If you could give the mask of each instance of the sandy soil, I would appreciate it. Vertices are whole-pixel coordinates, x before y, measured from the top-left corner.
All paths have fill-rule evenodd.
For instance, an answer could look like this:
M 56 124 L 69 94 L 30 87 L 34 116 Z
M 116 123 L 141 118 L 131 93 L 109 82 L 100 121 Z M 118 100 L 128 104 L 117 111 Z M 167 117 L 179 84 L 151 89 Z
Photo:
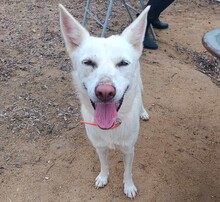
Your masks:
M 0 9 L 1 28 L 0 33 L 0 97 L 0 202 L 18 202 L 93 201 L 129 201 L 123 193 L 122 177 L 123 173 L 123 165 L 120 151 L 110 151 L 110 182 L 105 188 L 97 190 L 94 186 L 94 180 L 99 171 L 99 163 L 97 155 L 87 139 L 83 125 L 79 124 L 80 116 L 80 108 L 70 75 L 71 65 L 64 48 L 60 33 L 57 6 L 61 1 L 76 18 L 82 21 L 84 1 L 50 0 L 46 1 L 34 0 L 3 0 Z M 170 28 L 162 31 L 157 30 L 159 50 L 154 51 L 144 50 L 141 60 L 143 81 L 145 91 L 143 97 L 144 103 L 151 117 L 148 122 L 141 122 L 140 134 L 135 151 L 135 160 L 133 166 L 133 177 L 138 189 L 136 201 L 163 202 L 215 202 L 220 201 L 220 92 L 219 85 L 220 81 L 219 70 L 216 59 L 207 52 L 202 45 L 201 40 L 204 33 L 220 26 L 220 3 L 212 3 L 207 0 L 177 0 L 161 15 L 161 20 L 169 22 Z M 110 29 L 107 34 L 119 33 L 129 22 L 128 17 L 120 2 L 117 0 L 109 25 Z M 100 1 L 95 1 L 92 9 L 101 16 L 105 13 L 105 5 Z M 88 26 L 93 34 L 99 34 L 100 30 L 96 24 L 89 19 Z

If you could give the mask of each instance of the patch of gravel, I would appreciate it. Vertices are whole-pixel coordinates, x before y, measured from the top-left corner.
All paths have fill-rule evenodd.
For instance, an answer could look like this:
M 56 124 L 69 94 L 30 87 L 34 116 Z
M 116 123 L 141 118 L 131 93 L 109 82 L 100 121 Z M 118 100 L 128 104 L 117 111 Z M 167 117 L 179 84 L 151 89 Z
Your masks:
M 182 54 L 186 54 L 187 58 L 193 62 L 198 70 L 203 73 L 210 77 L 214 83 L 220 87 L 220 62 L 213 56 L 209 54 L 205 53 L 201 53 L 194 51 L 191 50 L 187 48 L 176 45 L 176 50 L 180 53 Z
M 79 104 L 77 103 L 71 104 L 67 104 L 63 106 L 54 99 L 48 100 L 50 99 L 40 99 L 29 93 L 23 95 L 14 97 L 15 102 L 11 105 L 5 107 L 4 111 L 0 111 L 0 115 L 1 123 L 7 124 L 7 129 L 13 133 L 19 134 L 26 137 L 28 139 L 35 139 L 41 136 L 54 136 L 59 135 L 63 129 L 70 130 L 73 128 L 78 126 L 80 116 L 79 109 Z M 75 99 L 76 95 L 72 93 L 71 97 Z

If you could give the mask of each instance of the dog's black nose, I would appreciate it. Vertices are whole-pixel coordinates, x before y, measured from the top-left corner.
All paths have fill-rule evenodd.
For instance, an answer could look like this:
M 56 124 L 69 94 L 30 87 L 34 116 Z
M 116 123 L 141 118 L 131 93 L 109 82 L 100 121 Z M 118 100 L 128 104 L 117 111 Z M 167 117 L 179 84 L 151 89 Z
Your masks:
M 98 98 L 103 102 L 107 102 L 111 100 L 113 97 L 114 99 L 114 97 L 116 93 L 116 89 L 110 84 L 101 84 L 97 86 L 95 90 L 95 93 Z

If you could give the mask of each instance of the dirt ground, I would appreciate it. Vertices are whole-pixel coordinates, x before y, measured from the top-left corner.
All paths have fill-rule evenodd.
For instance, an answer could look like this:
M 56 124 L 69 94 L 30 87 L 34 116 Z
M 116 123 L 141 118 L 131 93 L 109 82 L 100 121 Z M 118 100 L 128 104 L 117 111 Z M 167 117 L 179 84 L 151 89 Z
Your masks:
M 105 188 L 97 190 L 94 186 L 94 180 L 99 171 L 99 161 L 94 149 L 90 144 L 86 136 L 84 126 L 80 124 L 80 108 L 77 98 L 77 93 L 72 84 L 70 61 L 65 51 L 60 32 L 57 5 L 61 2 L 81 23 L 85 1 L 50 0 L 46 1 L 36 0 L 2 0 L 0 10 L 0 101 L 0 202 L 48 202 L 97 201 L 130 201 L 123 193 L 122 177 L 123 173 L 123 165 L 120 151 L 110 151 L 110 179 L 108 184 Z M 140 135 L 136 145 L 133 172 L 134 181 L 138 189 L 138 194 L 135 200 L 142 202 L 216 202 L 220 200 L 220 72 L 217 60 L 208 53 L 202 45 L 201 40 L 204 33 L 220 26 L 220 3 L 216 3 L 206 0 L 177 0 L 161 15 L 161 20 L 169 22 L 170 27 L 166 30 L 155 30 L 158 37 L 159 50 L 154 51 L 144 50 L 141 60 L 144 90 L 143 101 L 150 115 L 150 121 L 141 123 Z M 129 24 L 128 16 L 120 1 L 117 1 L 112 14 L 107 35 L 118 33 Z M 92 4 L 92 9 L 102 17 L 105 12 L 106 4 L 97 0 Z M 88 27 L 94 35 L 100 34 L 100 28 L 89 18 Z

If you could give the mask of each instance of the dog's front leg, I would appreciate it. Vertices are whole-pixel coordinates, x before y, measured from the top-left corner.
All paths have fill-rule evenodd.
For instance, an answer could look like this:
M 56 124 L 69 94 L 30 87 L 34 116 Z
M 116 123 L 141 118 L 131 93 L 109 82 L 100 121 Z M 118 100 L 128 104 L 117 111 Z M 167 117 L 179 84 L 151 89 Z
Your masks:
M 130 149 L 123 150 L 124 156 L 124 181 L 123 179 L 124 185 L 124 192 L 128 198 L 134 198 L 136 195 L 137 189 L 134 184 L 132 178 L 132 167 L 134 155 L 134 147 L 133 147 Z
M 100 188 L 105 186 L 108 182 L 109 169 L 108 164 L 108 153 L 106 148 L 96 148 L 96 151 L 99 157 L 100 162 L 101 170 L 99 174 L 96 178 L 96 184 L 95 182 L 96 188 Z

